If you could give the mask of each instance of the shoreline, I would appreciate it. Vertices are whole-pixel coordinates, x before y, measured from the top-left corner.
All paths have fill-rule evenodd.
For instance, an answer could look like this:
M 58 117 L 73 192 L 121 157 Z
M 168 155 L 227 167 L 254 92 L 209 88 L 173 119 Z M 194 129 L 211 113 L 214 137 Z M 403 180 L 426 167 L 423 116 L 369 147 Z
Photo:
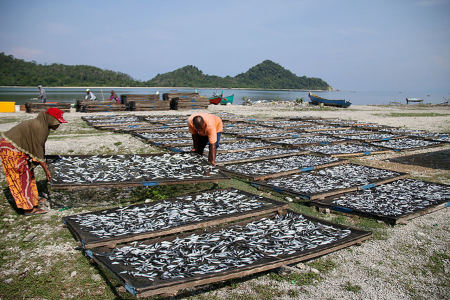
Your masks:
M 443 133 L 450 133 L 450 106 L 386 105 L 353 105 L 348 108 L 330 109 L 326 108 L 322 109 L 311 106 L 295 106 L 297 105 L 285 106 L 280 104 L 276 105 L 269 103 L 261 103 L 253 106 L 231 105 L 227 106 L 221 105 L 209 105 L 208 109 L 188 110 L 148 111 L 124 111 L 106 112 L 86 113 L 76 112 L 75 108 L 71 108 L 70 112 L 63 114 L 70 119 L 93 115 L 113 115 L 122 114 L 145 115 L 188 115 L 198 112 L 207 112 L 211 113 L 220 112 L 226 112 L 244 116 L 272 118 L 284 117 L 307 116 L 311 116 L 325 118 L 335 118 L 353 120 L 397 127 Z M 18 111 L 13 113 L 0 113 L 0 116 L 5 117 L 32 118 L 38 114 L 34 113 L 27 113 L 24 111 Z

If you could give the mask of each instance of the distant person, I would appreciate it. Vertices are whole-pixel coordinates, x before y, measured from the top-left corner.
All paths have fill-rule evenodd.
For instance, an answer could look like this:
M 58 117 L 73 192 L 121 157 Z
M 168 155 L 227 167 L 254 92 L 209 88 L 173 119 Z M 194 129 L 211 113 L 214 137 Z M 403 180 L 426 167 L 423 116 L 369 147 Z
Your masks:
M 111 94 L 110 98 L 109 98 L 106 100 L 112 101 L 116 101 L 118 105 L 119 104 L 121 103 L 121 100 L 114 91 L 114 90 L 109 91 L 111 92 Z
M 46 103 L 46 95 L 45 91 L 42 86 L 43 85 L 38 85 L 38 89 L 40 90 L 40 95 L 37 97 L 38 99 L 41 98 L 41 103 Z
M 215 115 L 206 113 L 198 113 L 191 115 L 188 119 L 188 125 L 189 131 L 192 135 L 193 143 L 193 148 L 190 152 L 195 152 L 203 156 L 205 146 L 209 143 L 209 153 L 208 160 L 211 164 L 215 166 L 216 152 L 219 145 L 220 138 L 223 131 L 223 124 L 221 118 Z
M 42 112 L 34 119 L 25 121 L 2 133 L 0 140 L 0 156 L 10 191 L 16 203 L 17 208 L 23 209 L 25 215 L 45 214 L 46 211 L 38 208 L 38 205 L 47 200 L 44 198 L 40 198 L 38 192 L 34 172 L 34 168 L 39 165 L 43 167 L 48 181 L 51 181 L 51 175 L 45 160 L 45 144 L 50 133 L 50 130 L 55 130 L 59 127 L 61 123 L 68 123 L 63 117 L 63 112 L 57 108 L 49 108 L 46 112 Z
M 96 100 L 96 96 L 89 90 L 91 89 L 87 89 L 86 92 L 87 93 L 85 97 L 85 100 L 95 101 Z

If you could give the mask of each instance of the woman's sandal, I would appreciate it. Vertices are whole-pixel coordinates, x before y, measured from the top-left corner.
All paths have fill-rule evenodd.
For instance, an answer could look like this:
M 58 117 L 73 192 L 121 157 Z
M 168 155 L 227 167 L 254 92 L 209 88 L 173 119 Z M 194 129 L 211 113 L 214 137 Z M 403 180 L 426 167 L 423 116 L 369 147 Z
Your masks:
M 39 204 L 42 204 L 46 202 L 48 200 L 45 198 L 39 198 L 38 201 Z
M 42 209 L 38 209 L 34 211 L 25 211 L 24 215 L 27 216 L 42 214 L 46 214 L 48 212 Z

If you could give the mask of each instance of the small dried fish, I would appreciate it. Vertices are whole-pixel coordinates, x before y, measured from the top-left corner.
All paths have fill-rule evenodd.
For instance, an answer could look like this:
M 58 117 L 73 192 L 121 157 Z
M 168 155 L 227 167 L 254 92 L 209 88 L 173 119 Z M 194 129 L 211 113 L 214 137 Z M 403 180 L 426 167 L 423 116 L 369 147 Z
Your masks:
M 387 140 L 389 141 L 372 142 L 371 144 L 391 149 L 400 150 L 412 149 L 417 148 L 431 146 L 440 144 L 440 142 L 436 142 L 417 139 L 407 138 L 401 138 L 403 139 Z
M 263 197 L 250 194 L 243 193 L 238 190 L 218 190 L 194 195 L 176 197 L 173 201 L 164 200 L 151 204 L 142 204 L 92 213 L 83 214 L 70 217 L 74 221 L 79 224 L 81 230 L 89 233 L 100 238 L 107 238 L 156 231 L 174 227 L 189 223 L 203 221 L 225 215 L 236 213 L 242 213 L 255 210 L 269 204 L 269 202 L 263 201 Z
M 374 133 L 370 134 L 352 135 L 351 136 L 341 135 L 338 136 L 338 137 L 347 139 L 358 140 L 387 140 L 397 138 L 402 136 L 400 135 L 398 135 L 386 133 Z
M 227 162 L 247 159 L 261 157 L 273 156 L 291 153 L 295 153 L 299 151 L 298 149 L 275 148 L 267 148 L 269 149 L 251 150 L 238 152 L 222 153 L 217 154 L 216 158 L 216 162 Z
M 266 184 L 277 188 L 281 188 L 303 195 L 307 195 L 316 194 L 358 186 L 362 186 L 381 180 L 381 179 L 392 178 L 400 175 L 400 173 L 393 171 L 352 164 L 345 164 L 307 172 L 304 172 L 292 175 L 267 180 Z
M 345 139 L 337 138 L 329 136 L 323 135 L 316 135 L 312 136 L 309 136 L 294 138 L 285 139 L 277 140 L 276 143 L 279 144 L 298 145 L 302 145 L 315 144 L 321 143 L 325 144 L 326 143 L 330 143 L 342 141 L 345 141 Z
M 380 151 L 384 150 L 375 146 L 356 144 L 335 144 L 331 145 L 322 145 L 308 146 L 303 148 L 312 152 L 319 153 L 327 155 L 348 154 L 357 153 L 367 153 Z
M 338 158 L 328 157 L 323 157 L 311 155 L 299 155 L 295 156 L 273 159 L 271 159 L 254 162 L 239 164 L 233 164 L 225 166 L 226 169 L 231 171 L 245 175 L 252 175 L 271 174 L 283 172 L 326 164 L 338 161 Z
M 313 249 L 319 246 L 329 244 L 345 238 L 351 234 L 351 229 L 342 229 L 310 221 L 300 214 L 289 213 L 269 218 L 262 218 L 243 226 L 232 226 L 228 228 L 198 235 L 193 234 L 184 238 L 176 238 L 172 240 L 149 244 L 137 242 L 114 248 L 111 252 L 99 254 L 108 257 L 111 263 L 127 269 L 120 273 L 135 277 L 144 277 L 151 281 L 191 277 L 199 275 L 216 273 L 247 266 L 267 258 L 283 256 Z
M 399 216 L 415 212 L 426 208 L 435 205 L 445 202 L 450 201 L 450 186 L 432 183 L 408 178 L 377 186 L 363 191 L 350 193 L 334 198 L 331 203 L 335 205 L 367 213 L 384 216 Z
M 197 155 L 185 154 L 169 154 L 145 156 L 141 155 L 90 156 L 86 157 L 68 156 L 61 156 L 60 158 L 49 163 L 49 167 L 54 171 L 55 175 L 53 178 L 54 183 L 83 183 L 106 182 L 146 181 L 150 180 L 173 179 L 203 178 L 218 175 L 218 170 L 211 165 L 204 159 Z

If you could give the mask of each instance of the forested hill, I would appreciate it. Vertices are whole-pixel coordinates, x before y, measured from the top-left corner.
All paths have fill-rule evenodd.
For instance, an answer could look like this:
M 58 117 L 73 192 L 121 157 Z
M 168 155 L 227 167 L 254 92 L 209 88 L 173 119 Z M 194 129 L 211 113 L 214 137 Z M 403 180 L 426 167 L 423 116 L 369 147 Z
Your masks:
M 227 76 L 225 77 L 206 75 L 200 70 L 194 66 L 189 65 L 171 72 L 163 74 L 159 74 L 151 80 L 145 82 L 145 86 L 164 86 L 173 87 L 178 86 L 201 87 L 247 88 L 276 89 L 303 89 L 326 90 L 330 88 L 328 83 L 319 78 L 299 77 L 284 68 L 280 65 L 269 60 L 266 60 L 261 63 L 249 69 L 247 72 L 239 74 L 234 77 Z
M 86 65 L 66 65 L 60 64 L 42 65 L 35 62 L 25 62 L 24 60 L 15 58 L 11 55 L 8 56 L 0 52 L 0 86 L 35 86 L 40 85 L 47 86 L 136 86 L 137 83 L 141 84 L 130 76 L 123 73 L 107 70 L 103 70 L 99 68 Z
M 330 87 L 328 83 L 319 78 L 309 78 L 305 76 L 299 77 L 292 73 L 291 71 L 287 70 L 280 65 L 269 60 L 266 60 L 261 63 L 251 68 L 245 73 L 241 73 L 234 77 L 241 87 L 243 87 L 277 89 L 311 89 L 326 90 Z
M 234 77 L 227 76 L 223 77 L 203 74 L 197 67 L 189 65 L 171 72 L 160 74 L 147 81 L 139 81 L 124 73 L 101 69 L 93 66 L 81 65 L 76 66 L 59 64 L 41 65 L 33 61 L 28 62 L 0 52 L 0 86 L 36 86 L 40 84 L 47 87 L 54 86 L 113 86 L 136 87 L 181 87 L 214 88 L 251 88 L 274 89 L 304 89 L 325 90 L 329 89 L 329 85 L 320 78 L 298 77 L 278 64 L 267 60 L 251 68 L 247 72 L 239 74 Z

